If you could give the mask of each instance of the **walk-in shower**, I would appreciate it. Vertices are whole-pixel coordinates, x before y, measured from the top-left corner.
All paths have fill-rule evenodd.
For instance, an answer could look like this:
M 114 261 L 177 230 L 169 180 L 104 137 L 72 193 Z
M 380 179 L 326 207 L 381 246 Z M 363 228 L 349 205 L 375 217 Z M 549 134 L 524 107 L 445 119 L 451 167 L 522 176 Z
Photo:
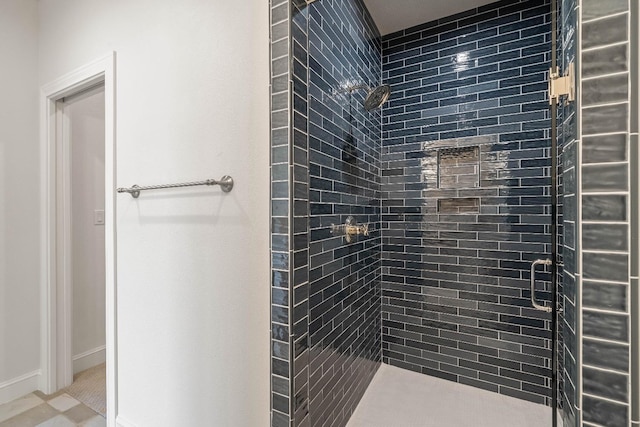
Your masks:
M 630 345 L 629 323 L 636 309 L 631 309 L 626 297 L 605 307 L 614 289 L 629 288 L 629 276 L 618 275 L 607 279 L 608 262 L 634 270 L 622 248 L 592 237 L 614 220 L 621 229 L 633 230 L 625 210 L 629 196 L 623 171 L 635 157 L 628 144 L 616 175 L 606 164 L 603 146 L 594 141 L 599 134 L 615 132 L 628 139 L 622 126 L 636 121 L 614 120 L 610 102 L 631 103 L 632 91 L 623 87 L 616 93 L 587 99 L 588 128 L 581 126 L 580 90 L 603 90 L 597 78 L 608 73 L 624 73 L 618 81 L 627 81 L 630 66 L 624 54 L 619 60 L 602 62 L 595 51 L 617 55 L 619 43 L 637 50 L 622 22 L 638 11 L 626 1 L 616 1 L 615 11 L 597 6 L 598 1 L 564 0 L 476 2 L 477 7 L 381 36 L 364 0 L 314 1 L 305 3 L 272 0 L 273 16 L 289 15 L 288 32 L 281 31 L 282 21 L 273 22 L 275 65 L 283 55 L 276 49 L 289 45 L 290 68 L 272 76 L 273 99 L 290 98 L 290 109 L 273 109 L 272 426 L 346 426 L 381 364 L 487 391 L 543 411 L 540 426 L 627 425 L 640 413 L 640 400 L 631 400 L 629 358 L 640 357 L 636 346 Z M 593 82 L 577 83 L 578 96 L 555 109 L 559 95 L 548 89 L 564 85 L 562 77 L 583 48 Z M 610 19 L 621 29 L 603 46 L 583 28 L 582 46 L 576 32 L 582 15 L 594 34 L 606 31 L 600 21 Z M 361 224 L 367 233 L 335 233 L 335 224 Z M 580 131 L 585 129 L 595 136 L 584 146 L 601 154 L 581 153 Z M 592 254 L 596 249 L 616 246 L 615 253 Z M 332 95 L 349 93 L 349 104 Z M 580 181 L 581 172 L 596 180 Z

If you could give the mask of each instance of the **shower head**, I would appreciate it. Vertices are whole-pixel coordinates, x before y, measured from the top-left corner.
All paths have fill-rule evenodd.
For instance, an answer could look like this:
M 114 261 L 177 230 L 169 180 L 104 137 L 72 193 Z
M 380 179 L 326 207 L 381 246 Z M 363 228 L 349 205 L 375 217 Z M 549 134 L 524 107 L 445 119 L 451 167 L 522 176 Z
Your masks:
M 364 101 L 364 106 L 365 110 L 370 111 L 374 110 L 382 106 L 388 99 L 391 93 L 391 89 L 389 85 L 381 85 L 371 89 L 370 89 Z
M 382 106 L 388 99 L 391 93 L 391 89 L 389 85 L 384 84 L 376 87 L 372 89 L 365 84 L 360 84 L 354 85 L 341 90 L 341 92 L 347 92 L 351 93 L 356 90 L 367 89 L 367 94 L 364 101 L 364 106 L 365 110 L 370 111 L 374 110 Z

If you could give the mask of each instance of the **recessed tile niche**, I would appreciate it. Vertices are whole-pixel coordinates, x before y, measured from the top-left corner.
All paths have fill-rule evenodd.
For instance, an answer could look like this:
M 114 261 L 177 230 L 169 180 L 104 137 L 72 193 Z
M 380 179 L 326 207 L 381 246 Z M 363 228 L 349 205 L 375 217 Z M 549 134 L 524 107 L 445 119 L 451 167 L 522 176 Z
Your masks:
M 479 186 L 479 172 L 480 168 L 479 161 L 479 146 L 464 147 L 448 148 L 438 150 L 438 182 L 439 188 L 446 189 L 473 188 Z
M 443 198 L 438 200 L 438 212 L 441 213 L 453 214 L 472 213 L 478 213 L 479 211 L 480 203 L 478 198 Z

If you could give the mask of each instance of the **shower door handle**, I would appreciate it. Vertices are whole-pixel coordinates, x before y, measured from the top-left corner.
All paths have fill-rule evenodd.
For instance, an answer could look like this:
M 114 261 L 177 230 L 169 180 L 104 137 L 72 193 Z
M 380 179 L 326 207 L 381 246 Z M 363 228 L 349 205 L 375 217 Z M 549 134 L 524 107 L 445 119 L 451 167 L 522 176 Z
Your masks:
M 535 285 L 535 267 L 538 265 L 551 265 L 552 261 L 549 259 L 539 259 L 532 262 L 531 268 L 530 283 L 531 293 L 531 301 L 534 308 L 548 313 L 552 312 L 552 308 L 538 303 L 536 298 Z

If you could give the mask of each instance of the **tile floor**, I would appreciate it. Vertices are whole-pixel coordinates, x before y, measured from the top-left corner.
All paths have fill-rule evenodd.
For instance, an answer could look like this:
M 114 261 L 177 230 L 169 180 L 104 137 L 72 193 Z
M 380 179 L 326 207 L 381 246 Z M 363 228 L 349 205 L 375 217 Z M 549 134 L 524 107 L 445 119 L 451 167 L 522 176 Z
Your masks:
M 491 392 L 424 375 L 383 364 L 380 368 L 346 427 L 551 427 L 551 408 Z
M 67 394 L 63 391 L 50 395 L 45 395 L 40 392 L 35 392 L 21 398 L 0 406 L 0 427 L 74 427 L 78 426 L 89 427 L 106 427 L 106 420 L 102 416 Z
M 435 378 L 383 364 L 377 373 L 346 427 L 551 427 L 551 408 L 544 406 Z M 63 391 L 48 396 L 37 392 L 0 406 L 0 427 L 106 427 L 106 419 Z

